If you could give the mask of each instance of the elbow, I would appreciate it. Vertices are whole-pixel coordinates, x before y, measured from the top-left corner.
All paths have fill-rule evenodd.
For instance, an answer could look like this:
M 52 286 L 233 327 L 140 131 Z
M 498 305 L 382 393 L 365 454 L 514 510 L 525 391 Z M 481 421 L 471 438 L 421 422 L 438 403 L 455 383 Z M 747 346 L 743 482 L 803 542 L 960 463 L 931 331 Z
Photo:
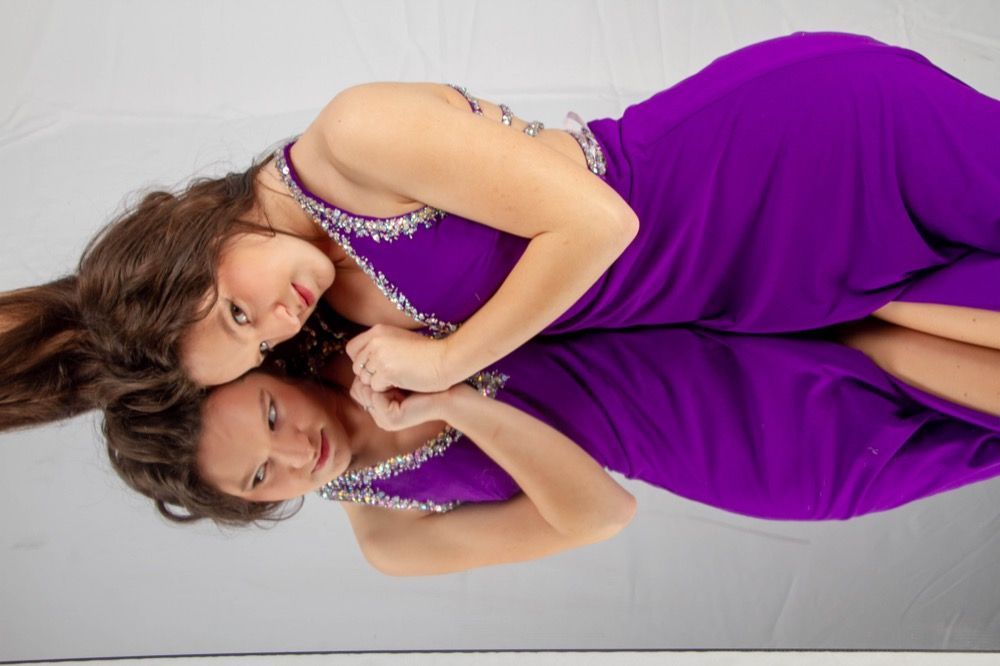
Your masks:
M 383 537 L 376 533 L 366 535 L 358 541 L 362 554 L 369 565 L 383 575 L 399 577 L 416 575 L 404 566 L 404 562 L 395 555 L 391 546 L 391 539 Z
M 398 563 L 388 559 L 377 557 L 372 557 L 368 552 L 364 552 L 365 559 L 372 568 L 384 575 L 394 577 L 405 577 L 415 575 L 411 572 L 408 572 L 398 565 Z
M 640 223 L 638 217 L 632 209 L 626 206 L 624 210 L 612 216 L 612 221 L 605 224 L 604 231 L 606 236 L 605 241 L 607 247 L 615 249 L 617 254 L 623 252 L 638 235 Z
M 444 563 L 421 557 L 403 545 L 396 534 L 390 530 L 368 533 L 358 541 L 363 557 L 370 566 L 383 575 L 399 578 L 438 575 L 462 570 L 461 568 L 451 569 Z
M 637 214 L 628 206 L 618 225 L 618 230 L 620 238 L 624 241 L 626 247 L 635 239 L 638 234 L 640 226 L 640 221 Z
M 582 543 L 594 543 L 610 539 L 619 533 L 631 522 L 635 515 L 637 507 L 637 500 L 629 493 L 623 490 L 613 502 L 605 503 L 600 510 L 591 511 L 584 521 L 574 526 L 569 526 L 563 531 L 564 535 L 578 540 Z
M 606 534 L 602 539 L 606 539 L 616 535 L 624 529 L 634 518 L 637 508 L 637 501 L 633 495 L 623 490 L 621 499 L 615 503 L 614 511 L 612 511 L 606 520 L 604 528 Z

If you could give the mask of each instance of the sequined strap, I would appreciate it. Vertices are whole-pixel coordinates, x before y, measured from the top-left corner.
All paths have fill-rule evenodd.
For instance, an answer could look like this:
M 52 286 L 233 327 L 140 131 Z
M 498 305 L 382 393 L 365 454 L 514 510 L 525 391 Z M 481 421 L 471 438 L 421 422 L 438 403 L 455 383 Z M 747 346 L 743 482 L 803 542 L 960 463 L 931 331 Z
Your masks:
M 454 84 L 447 84 L 451 87 L 463 95 L 468 102 L 473 113 L 477 115 L 484 115 L 481 106 L 476 98 L 471 95 L 465 87 Z M 537 136 L 540 130 L 544 129 L 544 124 L 539 121 L 532 121 L 523 129 L 523 133 L 531 137 Z M 498 104 L 501 111 L 501 121 L 503 125 L 509 126 L 512 124 L 513 114 L 509 106 L 505 104 Z
M 584 154 L 589 170 L 599 176 L 604 176 L 606 172 L 606 162 L 603 150 L 591 131 L 576 112 L 568 112 L 566 119 L 567 130 L 579 144 Z M 465 87 L 454 84 L 447 84 L 464 96 L 468 102 L 473 113 L 477 115 L 483 115 L 483 110 L 478 100 L 470 94 Z M 544 124 L 538 121 L 532 121 L 523 129 L 523 133 L 534 138 L 544 128 Z M 501 112 L 501 124 L 508 126 L 512 125 L 513 113 L 508 105 L 500 103 L 499 107 Z M 575 123 L 577 128 L 573 129 L 571 123 Z
M 591 131 L 577 113 L 570 111 L 566 117 L 566 126 L 568 131 L 578 143 L 583 151 L 588 167 L 595 175 L 602 176 L 606 174 L 606 162 L 603 150 Z M 579 129 L 572 129 L 572 123 L 576 123 Z
M 501 111 L 501 121 L 503 125 L 509 126 L 512 124 L 513 114 L 509 106 L 501 103 L 499 107 Z
M 371 466 L 346 472 L 321 487 L 316 493 L 323 499 L 348 502 L 399 510 L 418 510 L 442 513 L 449 511 L 460 505 L 460 501 L 439 503 L 430 500 L 409 498 L 389 494 L 371 487 L 374 481 L 389 479 L 405 472 L 419 469 L 426 461 L 444 454 L 453 443 L 462 437 L 462 433 L 447 425 L 439 435 L 411 453 L 399 455 Z M 510 377 L 502 373 L 483 371 L 465 381 L 487 397 L 494 398 Z

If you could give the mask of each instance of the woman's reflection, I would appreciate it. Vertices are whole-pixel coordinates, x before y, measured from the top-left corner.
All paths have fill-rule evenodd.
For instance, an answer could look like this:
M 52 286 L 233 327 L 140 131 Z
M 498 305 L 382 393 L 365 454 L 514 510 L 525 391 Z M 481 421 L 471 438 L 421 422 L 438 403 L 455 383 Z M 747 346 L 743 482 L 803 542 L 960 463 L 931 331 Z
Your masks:
M 318 490 L 323 498 L 342 500 L 365 557 L 383 572 L 406 575 L 439 573 L 539 557 L 609 537 L 630 522 L 635 500 L 605 472 L 605 468 L 725 510 L 768 519 L 797 520 L 841 519 L 885 510 L 1000 473 L 1000 417 L 954 403 L 989 409 L 989 378 L 970 383 L 955 366 L 956 352 L 979 354 L 979 349 L 883 325 L 841 331 L 836 335 L 925 388 L 916 390 L 881 369 L 866 355 L 837 341 L 817 338 L 741 337 L 677 328 L 591 334 L 531 342 L 467 383 L 437 394 L 374 393 L 353 379 L 349 358 L 340 355 L 327 369 L 328 385 L 291 381 L 258 371 L 213 391 L 202 404 L 190 403 L 154 416 L 108 412 L 106 428 L 113 460 L 125 479 L 171 514 L 242 523 L 283 512 L 282 502 Z

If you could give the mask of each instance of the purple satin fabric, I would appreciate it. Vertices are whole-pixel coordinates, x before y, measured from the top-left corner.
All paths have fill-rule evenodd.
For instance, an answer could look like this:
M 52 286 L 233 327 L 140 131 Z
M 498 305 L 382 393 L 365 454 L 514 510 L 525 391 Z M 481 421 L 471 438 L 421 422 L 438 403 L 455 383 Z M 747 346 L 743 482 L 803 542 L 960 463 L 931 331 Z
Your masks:
M 772 333 L 809 330 L 864 317 L 893 299 L 1000 309 L 1000 103 L 973 90 L 913 52 L 860 36 L 834 33 L 796 34 L 752 45 L 718 59 L 697 74 L 627 109 L 621 119 L 601 119 L 587 123 L 605 151 L 608 168 L 605 180 L 632 206 L 641 221 L 637 239 L 585 295 L 542 333 L 684 323 L 733 332 Z M 528 241 L 451 214 L 392 243 L 359 236 L 350 241 L 419 311 L 459 324 L 493 295 L 523 251 Z
M 804 520 L 844 519 L 897 506 L 1000 474 L 1000 418 L 957 406 L 895 381 L 859 352 L 821 339 L 741 336 L 679 328 L 667 328 L 536 339 L 494 366 L 510 377 L 496 399 L 519 408 L 565 433 L 606 467 L 696 501 L 741 514 L 771 519 Z M 418 468 L 372 486 L 389 494 L 444 503 L 456 500 L 472 502 L 504 500 L 520 490 L 512 479 L 465 437 L 440 456 Z

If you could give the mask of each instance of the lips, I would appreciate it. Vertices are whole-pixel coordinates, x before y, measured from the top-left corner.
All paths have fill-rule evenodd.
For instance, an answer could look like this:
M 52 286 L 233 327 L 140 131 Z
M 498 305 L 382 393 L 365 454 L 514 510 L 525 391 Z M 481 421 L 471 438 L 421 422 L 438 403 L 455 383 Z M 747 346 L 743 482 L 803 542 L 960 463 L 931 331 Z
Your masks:
M 312 471 L 315 472 L 325 464 L 329 457 L 330 450 L 328 441 L 325 433 L 321 429 L 320 433 L 321 437 L 320 450 L 318 458 Z
M 315 298 L 311 291 L 304 287 L 295 283 L 291 284 L 306 308 L 311 307 L 315 301 Z

